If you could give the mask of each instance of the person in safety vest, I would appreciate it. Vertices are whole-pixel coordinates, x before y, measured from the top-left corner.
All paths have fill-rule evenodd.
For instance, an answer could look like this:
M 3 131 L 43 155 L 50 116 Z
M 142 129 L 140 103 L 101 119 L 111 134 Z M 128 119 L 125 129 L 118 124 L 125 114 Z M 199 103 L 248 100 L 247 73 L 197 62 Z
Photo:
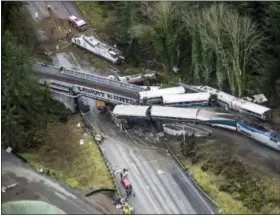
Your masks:
M 124 214 L 132 214 L 134 210 L 133 207 L 126 202 L 123 206 L 123 210 Z

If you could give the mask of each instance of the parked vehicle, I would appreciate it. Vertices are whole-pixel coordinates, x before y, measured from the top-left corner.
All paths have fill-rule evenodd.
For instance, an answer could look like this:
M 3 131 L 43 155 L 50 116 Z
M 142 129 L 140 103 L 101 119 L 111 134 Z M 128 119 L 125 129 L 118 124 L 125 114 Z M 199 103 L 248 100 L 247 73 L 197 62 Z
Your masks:
M 79 19 L 75 16 L 73 15 L 69 17 L 68 20 L 69 24 L 73 27 L 80 31 L 84 31 L 88 29 L 88 25 L 87 24 L 84 20 L 80 19 Z

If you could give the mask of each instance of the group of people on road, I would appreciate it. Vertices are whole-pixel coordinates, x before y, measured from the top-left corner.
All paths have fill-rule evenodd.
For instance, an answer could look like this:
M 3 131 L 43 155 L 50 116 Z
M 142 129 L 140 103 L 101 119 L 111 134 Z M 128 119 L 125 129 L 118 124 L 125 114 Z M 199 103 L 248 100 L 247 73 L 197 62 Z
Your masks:
M 126 196 L 122 198 L 120 198 L 120 201 L 122 209 L 125 215 L 126 214 L 132 214 L 134 210 L 132 206 L 131 205 L 127 203 L 127 198 L 132 195 L 132 187 L 130 183 L 127 184 L 129 185 L 125 184 L 126 194 Z M 120 174 L 121 180 L 127 180 L 126 183 L 128 182 L 127 178 L 128 174 L 128 169 L 124 168 L 123 168 L 122 172 Z

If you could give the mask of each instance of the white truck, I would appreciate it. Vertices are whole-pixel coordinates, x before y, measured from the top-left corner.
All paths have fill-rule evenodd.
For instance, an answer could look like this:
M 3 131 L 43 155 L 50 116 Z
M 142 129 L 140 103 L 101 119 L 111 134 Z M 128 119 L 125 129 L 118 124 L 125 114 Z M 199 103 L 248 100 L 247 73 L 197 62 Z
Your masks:
M 80 19 L 79 19 L 75 16 L 73 15 L 69 17 L 68 20 L 69 24 L 73 27 L 82 32 L 83 31 L 87 30 L 88 29 L 88 25 L 87 24 L 84 20 Z

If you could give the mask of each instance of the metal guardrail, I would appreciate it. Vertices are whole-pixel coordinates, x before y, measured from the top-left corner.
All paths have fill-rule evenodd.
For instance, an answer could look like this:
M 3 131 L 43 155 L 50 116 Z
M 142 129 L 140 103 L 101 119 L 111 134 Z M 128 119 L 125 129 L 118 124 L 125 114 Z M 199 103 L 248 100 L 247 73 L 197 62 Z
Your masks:
M 69 76 L 84 80 L 89 82 L 112 87 L 117 88 L 131 92 L 138 92 L 146 90 L 142 87 L 135 85 L 114 80 L 113 80 L 103 77 L 91 74 L 82 72 L 64 67 L 63 71 L 59 71 L 59 67 L 36 62 L 33 67 L 35 71 L 41 73 L 50 74 L 62 77 L 65 76 Z

